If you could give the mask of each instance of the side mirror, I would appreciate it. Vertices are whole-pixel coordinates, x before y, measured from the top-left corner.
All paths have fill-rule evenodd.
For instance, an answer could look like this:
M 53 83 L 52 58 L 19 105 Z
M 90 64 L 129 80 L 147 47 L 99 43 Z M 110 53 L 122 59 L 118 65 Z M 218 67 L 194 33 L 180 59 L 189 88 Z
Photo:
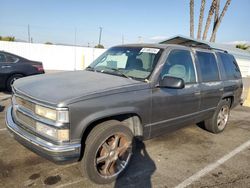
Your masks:
M 165 76 L 164 78 L 159 81 L 159 87 L 166 88 L 181 89 L 185 87 L 185 84 L 183 79 L 169 76 Z

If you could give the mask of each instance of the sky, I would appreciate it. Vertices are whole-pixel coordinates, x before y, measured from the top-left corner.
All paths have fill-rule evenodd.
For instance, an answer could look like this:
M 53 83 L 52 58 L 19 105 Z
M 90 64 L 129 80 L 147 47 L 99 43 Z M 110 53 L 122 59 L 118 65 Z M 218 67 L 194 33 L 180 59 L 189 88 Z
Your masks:
M 30 27 L 30 34 L 34 43 L 42 43 L 49 42 L 63 44 L 75 44 L 83 46 L 93 46 L 98 44 L 99 31 L 99 27 L 103 27 L 101 43 L 106 47 L 123 43 L 150 42 L 157 42 L 176 35 L 182 35 L 189 36 L 189 0 L 122 0 L 91 0 L 91 1 L 77 0 L 0 0 L 0 36 L 13 36 L 18 39 L 28 41 L 28 24 Z M 223 43 L 233 43 L 236 41 L 250 41 L 250 0 L 233 0 L 227 12 L 217 33 L 216 42 Z M 201 0 L 195 0 L 195 37 L 197 32 L 200 4 Z M 212 0 L 207 0 L 203 24 L 204 27 L 210 4 Z M 221 0 L 221 11 L 222 9 L 226 0 Z

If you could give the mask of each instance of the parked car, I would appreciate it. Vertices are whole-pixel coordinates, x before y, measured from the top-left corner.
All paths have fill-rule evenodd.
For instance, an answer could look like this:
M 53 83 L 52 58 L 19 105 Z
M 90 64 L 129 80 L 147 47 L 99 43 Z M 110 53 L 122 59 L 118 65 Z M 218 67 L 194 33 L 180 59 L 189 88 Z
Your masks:
M 55 162 L 69 162 L 78 161 L 82 173 L 94 182 L 100 184 L 109 183 L 115 180 L 122 174 L 129 164 L 135 144 L 135 139 L 148 139 L 193 123 L 204 124 L 205 129 L 213 133 L 219 133 L 224 130 L 228 122 L 230 110 L 241 102 L 242 84 L 241 73 L 234 57 L 225 51 L 173 45 L 149 44 L 136 44 L 134 45 L 124 45 L 113 47 L 105 52 L 83 71 L 61 73 L 50 75 L 44 75 L 18 80 L 14 83 L 13 90 L 12 106 L 7 111 L 6 120 L 8 129 L 20 143 L 40 155 Z
M 44 72 L 43 66 L 41 62 L 32 61 L 16 55 L 4 51 L 0 51 L 0 88 L 2 89 L 6 89 L 7 91 L 11 91 L 11 86 L 15 80 L 26 76 L 34 75 L 39 74 L 43 74 Z

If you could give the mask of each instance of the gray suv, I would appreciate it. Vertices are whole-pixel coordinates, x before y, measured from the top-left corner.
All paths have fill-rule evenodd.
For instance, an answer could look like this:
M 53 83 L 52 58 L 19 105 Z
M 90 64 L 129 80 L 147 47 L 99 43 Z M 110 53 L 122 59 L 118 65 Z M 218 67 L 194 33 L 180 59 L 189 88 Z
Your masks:
M 179 128 L 189 124 L 199 124 L 212 133 L 219 133 L 224 130 L 228 122 L 230 109 L 240 104 L 243 85 L 240 70 L 233 56 L 222 50 L 208 49 L 175 45 L 151 44 L 136 44 L 134 45 L 123 45 L 110 48 L 83 71 L 69 72 L 47 75 L 41 75 L 20 79 L 14 82 L 13 89 L 12 106 L 8 108 L 6 116 L 6 123 L 9 130 L 19 142 L 39 155 L 55 162 L 69 162 L 78 161 L 82 173 L 94 182 L 99 184 L 110 183 L 119 177 L 127 167 L 130 161 L 135 144 L 136 138 L 145 140 Z

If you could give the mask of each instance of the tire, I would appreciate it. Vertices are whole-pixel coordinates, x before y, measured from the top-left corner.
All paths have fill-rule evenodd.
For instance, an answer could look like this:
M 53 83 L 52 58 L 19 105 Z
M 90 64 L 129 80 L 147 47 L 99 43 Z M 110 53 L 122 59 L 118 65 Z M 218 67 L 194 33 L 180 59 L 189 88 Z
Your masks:
M 98 125 L 91 131 L 86 140 L 84 153 L 82 161 L 80 163 L 80 170 L 83 176 L 87 177 L 93 182 L 99 184 L 105 184 L 110 183 L 119 178 L 125 171 L 129 163 L 131 158 L 134 145 L 134 136 L 130 129 L 122 123 L 118 121 L 112 120 Z
M 23 77 L 23 75 L 21 74 L 15 74 L 11 76 L 10 76 L 7 81 L 6 84 L 6 90 L 9 92 L 13 91 L 12 90 L 12 85 L 14 82 L 16 80 Z
M 216 133 L 215 134 L 222 132 L 225 129 L 228 122 L 229 117 L 230 113 L 230 104 L 231 104 L 230 100 L 222 100 L 218 105 L 216 110 L 212 117 L 212 118 L 209 119 L 204 121 L 204 126 L 206 130 L 212 133 Z

